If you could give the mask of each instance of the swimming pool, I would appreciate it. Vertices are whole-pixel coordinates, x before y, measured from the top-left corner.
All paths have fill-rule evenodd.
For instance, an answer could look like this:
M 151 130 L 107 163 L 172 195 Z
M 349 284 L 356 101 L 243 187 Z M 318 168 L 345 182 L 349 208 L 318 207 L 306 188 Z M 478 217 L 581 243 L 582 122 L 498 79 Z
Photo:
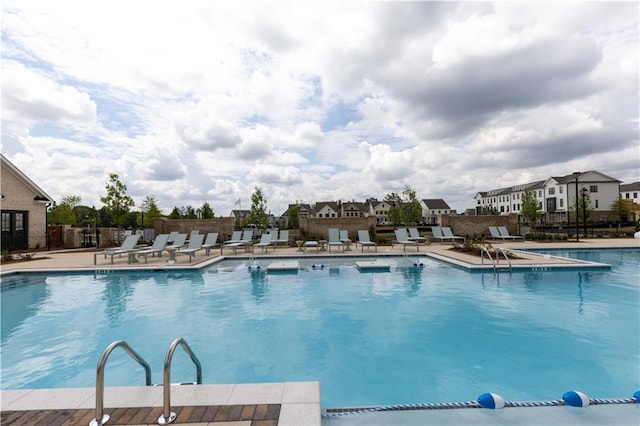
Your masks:
M 248 261 L 228 261 L 200 271 L 43 274 L 21 274 L 2 278 L 2 389 L 95 386 L 95 366 L 103 349 L 114 340 L 124 339 L 151 364 L 154 383 L 161 382 L 161 370 L 167 345 L 176 337 L 183 336 L 202 361 L 204 383 L 236 383 L 320 380 L 323 406 L 348 406 L 469 400 L 486 391 L 495 392 L 510 400 L 554 400 L 570 389 L 578 389 L 594 397 L 624 396 L 638 389 L 640 343 L 638 267 L 640 260 L 639 250 L 604 250 L 561 254 L 612 264 L 611 271 L 534 271 L 509 274 L 473 273 L 422 257 L 423 268 L 415 267 L 399 258 L 386 258 L 392 272 L 360 272 L 349 259 L 303 259 L 298 274 L 270 274 L 263 269 L 248 271 Z M 143 372 L 123 353 L 115 351 L 106 367 L 106 386 L 143 384 Z M 180 352 L 175 352 L 172 381 L 194 381 L 193 364 Z

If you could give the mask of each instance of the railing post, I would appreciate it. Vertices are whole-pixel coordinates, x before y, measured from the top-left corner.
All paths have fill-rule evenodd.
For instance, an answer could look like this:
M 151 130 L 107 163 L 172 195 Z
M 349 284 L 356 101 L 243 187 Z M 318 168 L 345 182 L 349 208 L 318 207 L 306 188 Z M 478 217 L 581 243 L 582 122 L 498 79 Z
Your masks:
M 110 418 L 109 414 L 104 414 L 104 367 L 109 356 L 114 349 L 120 346 L 136 361 L 145 369 L 145 381 L 147 386 L 151 386 L 151 369 L 144 359 L 139 355 L 123 340 L 118 340 L 110 344 L 103 352 L 98 362 L 96 372 L 96 417 L 88 423 L 91 426 L 100 426 L 106 424 Z
M 165 425 L 173 423 L 176 418 L 176 414 L 170 411 L 170 401 L 171 371 L 170 373 L 172 357 L 176 347 L 180 345 L 196 366 L 196 384 L 202 384 L 202 371 L 200 362 L 184 339 L 181 337 L 176 339 L 170 344 L 165 357 L 163 372 L 163 414 L 160 415 L 158 419 L 158 424 Z

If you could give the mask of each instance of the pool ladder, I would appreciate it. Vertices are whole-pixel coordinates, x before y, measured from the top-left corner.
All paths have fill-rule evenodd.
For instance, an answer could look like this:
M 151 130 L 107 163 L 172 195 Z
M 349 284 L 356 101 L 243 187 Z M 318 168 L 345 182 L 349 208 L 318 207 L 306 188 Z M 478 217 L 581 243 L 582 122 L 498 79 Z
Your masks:
M 495 261 L 494 259 L 489 251 L 486 246 L 481 246 L 481 261 L 484 265 L 484 257 L 486 253 L 486 255 L 492 263 L 494 271 L 494 273 L 497 273 L 500 267 L 500 254 L 502 254 L 508 264 L 508 269 L 511 274 L 512 270 L 512 266 L 511 261 L 507 254 L 507 251 L 500 247 L 496 248 L 496 252 Z
M 118 340 L 110 344 L 103 352 L 98 362 L 96 377 L 96 406 L 95 413 L 96 417 L 88 423 L 91 426 L 100 426 L 106 424 L 111 417 L 104 413 L 104 367 L 108 358 L 113 350 L 118 347 L 122 347 L 134 360 L 144 368 L 146 386 L 152 386 L 151 375 L 151 369 L 148 363 L 123 340 Z M 170 385 L 171 363 L 175 349 L 180 345 L 196 366 L 196 382 L 193 384 L 202 384 L 202 372 L 201 363 L 184 339 L 181 337 L 176 339 L 170 344 L 165 357 L 163 371 L 163 412 L 158 419 L 158 424 L 163 425 L 171 424 L 176 418 L 176 414 L 170 411 Z

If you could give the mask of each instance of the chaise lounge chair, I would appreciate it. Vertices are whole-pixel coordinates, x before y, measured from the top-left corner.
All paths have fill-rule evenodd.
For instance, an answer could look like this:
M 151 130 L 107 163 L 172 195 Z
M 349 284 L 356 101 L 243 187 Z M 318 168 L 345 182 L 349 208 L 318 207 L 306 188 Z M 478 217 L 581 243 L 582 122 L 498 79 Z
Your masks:
M 511 235 L 505 226 L 498 226 L 498 231 L 501 236 L 506 240 L 512 240 L 517 241 L 515 240 L 520 240 L 524 242 L 524 237 L 520 236 Z
M 497 226 L 489 226 L 490 236 L 491 239 L 495 241 L 503 241 L 508 239 L 501 235 L 499 231 L 498 230 Z
M 269 252 L 268 251 L 269 246 L 270 247 L 274 247 L 273 248 L 275 252 L 275 247 L 272 241 L 272 234 L 268 233 L 263 233 L 261 237 L 260 241 L 254 245 L 253 244 L 253 249 L 255 249 L 255 247 L 259 247 L 263 251 Z
M 144 248 L 135 252 L 137 257 L 144 256 L 144 263 L 147 264 L 148 260 L 148 255 L 151 254 L 153 258 L 158 253 L 158 257 L 162 257 L 162 252 L 167 245 L 169 234 L 159 234 L 155 239 L 153 243 L 150 247 Z
M 94 253 L 94 265 L 96 265 L 98 256 L 103 255 L 105 259 L 109 256 L 111 256 L 111 264 L 113 264 L 115 254 L 120 255 L 124 253 L 129 253 L 133 252 L 140 238 L 140 235 L 128 235 L 125 239 L 121 246 L 119 248 L 115 248 L 107 249 L 101 252 Z
M 450 227 L 442 227 L 441 229 L 444 237 L 449 239 L 452 243 L 456 240 L 460 240 L 464 241 L 465 238 L 461 236 L 455 235 L 453 233 Z
M 406 251 L 406 246 L 408 245 L 417 247 L 416 248 L 419 252 L 419 244 L 417 241 L 409 240 L 408 234 L 406 229 L 395 229 L 396 240 L 392 241 L 392 248 L 394 244 L 399 244 L 403 245 L 403 251 Z
M 231 240 L 228 241 L 221 245 L 221 255 L 223 254 L 223 250 L 227 248 L 233 249 L 235 255 L 239 247 L 244 247 L 248 252 L 248 248 L 252 245 L 253 233 L 253 229 L 246 229 L 243 231 L 234 231 Z M 236 232 L 241 232 L 242 237 L 238 240 L 233 239 L 237 236 Z
M 448 238 L 444 236 L 442 229 L 438 226 L 432 226 L 431 231 L 432 229 L 432 238 L 437 241 L 446 241 L 449 239 Z
M 211 233 L 208 233 L 204 243 L 202 244 L 202 248 L 205 249 L 205 255 L 209 257 L 210 251 L 211 249 L 216 247 L 220 244 L 217 241 L 218 237 L 218 233 L 214 232 L 209 232 Z
M 345 248 L 345 243 L 340 239 L 339 230 L 338 228 L 329 228 L 328 231 L 328 248 L 329 252 L 331 252 L 331 248 L 337 246 L 342 247 L 342 251 L 344 254 Z
M 165 248 L 165 249 L 170 250 L 177 250 L 181 248 L 185 245 L 186 241 L 187 234 L 186 234 L 181 233 L 177 234 L 172 243 L 168 244 Z
M 196 252 L 202 250 L 202 243 L 204 239 L 204 234 L 191 234 L 190 240 L 187 248 L 178 250 L 176 251 L 176 255 L 184 254 L 189 256 L 189 263 L 191 263 L 193 255 L 195 257 Z
M 412 228 L 408 228 L 409 235 L 408 239 L 411 241 L 416 241 L 419 243 L 424 243 L 429 242 L 427 238 L 420 235 L 418 229 L 413 227 Z
M 288 247 L 290 243 L 289 240 L 289 230 L 280 230 L 279 233 L 279 237 L 274 241 L 275 245 L 284 244 L 285 247 Z
M 369 247 L 373 246 L 375 248 L 375 252 L 377 252 L 377 243 L 374 242 L 370 240 L 369 232 L 366 230 L 358 230 L 358 241 L 356 241 L 356 249 L 359 243 L 361 247 L 361 251 L 364 252 L 364 248 L 365 246 Z

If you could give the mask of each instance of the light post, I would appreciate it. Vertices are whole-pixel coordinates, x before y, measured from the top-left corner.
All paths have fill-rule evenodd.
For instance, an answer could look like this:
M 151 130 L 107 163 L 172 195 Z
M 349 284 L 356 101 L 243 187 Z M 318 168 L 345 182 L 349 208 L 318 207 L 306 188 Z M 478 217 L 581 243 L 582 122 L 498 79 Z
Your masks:
M 576 222 L 575 226 L 576 230 L 576 242 L 579 242 L 579 225 L 578 214 L 579 210 L 578 195 L 578 179 L 581 173 L 579 172 L 574 172 L 573 174 L 575 177 L 575 208 Z
M 581 191 L 582 201 L 583 222 L 584 236 L 587 237 L 587 226 L 586 207 L 585 199 L 589 190 L 585 187 L 583 187 Z

